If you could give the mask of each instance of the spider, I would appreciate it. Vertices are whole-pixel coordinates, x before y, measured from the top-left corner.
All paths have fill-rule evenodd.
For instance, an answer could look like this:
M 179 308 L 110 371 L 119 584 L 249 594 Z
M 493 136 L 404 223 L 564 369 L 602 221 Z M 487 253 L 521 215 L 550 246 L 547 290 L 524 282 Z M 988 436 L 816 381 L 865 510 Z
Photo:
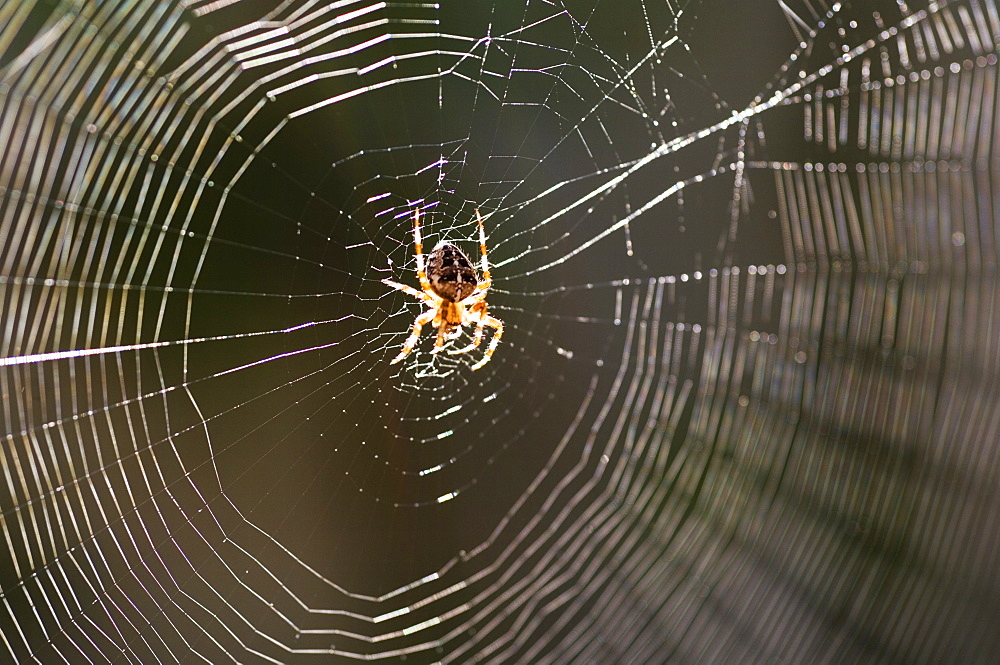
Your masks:
M 438 331 L 432 354 L 443 350 L 445 342 L 458 338 L 464 325 L 476 325 L 472 343 L 458 350 L 449 350 L 450 354 L 465 353 L 480 346 L 486 327 L 495 328 L 495 333 L 482 359 L 471 367 L 474 371 L 489 362 L 503 334 L 503 322 L 488 314 L 486 298 L 491 282 L 483 222 L 477 209 L 476 217 L 479 228 L 482 280 L 478 278 L 477 272 L 467 257 L 456 245 L 441 242 L 429 255 L 425 272 L 419 213 L 416 209 L 413 229 L 416 270 L 421 290 L 387 279 L 381 281 L 420 300 L 430 308 L 416 317 L 410 334 L 399 353 L 389 364 L 394 364 L 403 360 L 417 344 L 423 326 L 431 322 Z

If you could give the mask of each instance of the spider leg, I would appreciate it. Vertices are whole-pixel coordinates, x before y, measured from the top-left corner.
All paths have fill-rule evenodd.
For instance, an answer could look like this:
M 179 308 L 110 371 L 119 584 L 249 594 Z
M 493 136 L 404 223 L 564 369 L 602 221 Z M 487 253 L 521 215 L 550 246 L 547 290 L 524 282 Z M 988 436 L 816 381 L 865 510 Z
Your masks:
M 417 274 L 422 290 L 426 292 L 431 290 L 431 286 L 426 273 L 423 252 L 423 248 L 419 217 L 419 207 L 414 211 L 414 230 L 413 228 L 415 257 L 417 265 Z
M 428 303 L 429 299 L 427 295 L 409 286 L 387 279 L 383 279 L 382 282 L 383 283 L 406 293 Z
M 502 321 L 494 317 L 485 314 L 480 321 L 487 326 L 494 328 L 496 331 L 489 346 L 486 351 L 484 356 L 479 362 L 472 366 L 473 371 L 483 367 L 491 358 L 502 336 L 504 323 Z
M 389 364 L 397 363 L 404 359 L 412 350 L 417 343 L 423 326 L 431 321 L 434 317 L 436 310 L 430 309 L 421 314 L 415 319 L 410 336 L 406 340 L 400 352 Z
M 450 354 L 458 354 L 465 353 L 479 346 L 482 341 L 486 324 L 487 312 L 487 306 L 483 299 L 485 296 L 485 291 L 470 307 L 472 316 L 469 317 L 469 322 L 477 322 L 472 342 L 463 348 L 449 351 Z M 468 302 L 468 299 L 462 302 Z
M 474 292 L 463 301 L 463 305 L 470 306 L 474 306 L 485 300 L 488 292 L 487 290 L 478 288 Z
M 449 325 L 443 321 L 442 322 L 438 329 L 438 333 L 436 338 L 434 347 L 431 353 L 435 354 L 439 353 L 443 350 L 445 342 L 453 339 L 461 334 L 461 326 L 456 326 L 454 330 L 449 330 Z
M 449 350 L 449 354 L 462 354 L 477 348 L 481 343 L 484 336 L 484 331 L 486 324 L 484 321 L 480 320 L 476 327 L 473 341 L 465 347 L 455 350 Z
M 481 254 L 481 263 L 482 279 L 477 286 L 478 290 L 486 291 L 491 287 L 491 275 L 489 269 L 487 254 L 486 238 L 482 219 L 477 208 L 476 215 L 479 231 Z

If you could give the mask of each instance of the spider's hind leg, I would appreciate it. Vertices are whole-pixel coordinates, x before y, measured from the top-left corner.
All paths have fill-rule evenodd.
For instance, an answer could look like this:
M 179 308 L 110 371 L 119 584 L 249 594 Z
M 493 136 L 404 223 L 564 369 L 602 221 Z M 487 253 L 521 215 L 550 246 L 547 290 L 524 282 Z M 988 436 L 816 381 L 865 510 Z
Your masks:
M 482 278 L 477 286 L 478 290 L 485 291 L 489 289 L 491 285 L 491 277 L 488 259 L 485 232 L 483 222 L 478 209 L 476 209 L 476 217 L 478 226 L 481 252 L 481 264 Z
M 424 293 L 414 288 L 404 284 L 399 283 L 389 279 L 382 279 L 382 283 L 402 291 L 407 294 L 424 301 L 428 301 L 428 296 Z
M 433 319 L 435 312 L 431 309 L 418 316 L 415 320 L 412 328 L 412 332 L 405 342 L 401 351 L 389 364 L 397 363 L 404 359 L 412 350 L 418 342 L 423 325 L 427 324 Z
M 431 287 L 425 268 L 425 260 L 423 254 L 423 247 L 420 222 L 420 211 L 418 207 L 414 212 L 414 226 L 413 230 L 415 259 L 417 267 L 417 274 L 422 290 L 429 291 Z

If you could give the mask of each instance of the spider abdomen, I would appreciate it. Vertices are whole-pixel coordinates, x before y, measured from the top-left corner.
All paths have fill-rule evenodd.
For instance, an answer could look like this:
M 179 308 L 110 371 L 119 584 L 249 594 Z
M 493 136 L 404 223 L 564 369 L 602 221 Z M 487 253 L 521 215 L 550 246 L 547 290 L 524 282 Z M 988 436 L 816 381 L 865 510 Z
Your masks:
M 477 272 L 465 254 L 457 246 L 450 244 L 443 244 L 433 250 L 427 260 L 427 276 L 434 291 L 441 297 L 452 302 L 459 302 L 469 297 L 475 289 L 478 282 Z

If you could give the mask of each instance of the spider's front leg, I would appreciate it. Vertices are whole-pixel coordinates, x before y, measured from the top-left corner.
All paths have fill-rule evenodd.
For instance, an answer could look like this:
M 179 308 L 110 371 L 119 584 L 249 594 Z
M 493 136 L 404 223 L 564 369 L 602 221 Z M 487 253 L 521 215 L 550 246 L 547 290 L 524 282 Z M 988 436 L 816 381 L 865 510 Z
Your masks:
M 476 327 L 472 342 L 466 346 L 459 349 L 455 349 L 449 350 L 449 354 L 459 354 L 466 353 L 478 347 L 481 343 L 484 336 L 485 324 L 484 322 L 480 322 Z
M 470 307 L 475 316 L 477 323 L 472 342 L 463 348 L 449 351 L 450 354 L 458 354 L 465 353 L 479 347 L 484 336 L 484 331 L 486 326 L 487 308 L 486 303 L 482 299 Z
M 485 315 L 482 320 L 485 325 L 496 329 L 496 331 L 492 340 L 483 357 L 479 362 L 472 366 L 473 371 L 483 367 L 491 358 L 502 336 L 504 324 L 501 320 L 491 316 Z
M 436 338 L 434 347 L 431 353 L 434 354 L 440 353 L 444 348 L 444 344 L 449 341 L 453 340 L 460 336 L 462 331 L 460 325 L 452 325 L 442 322 L 438 329 L 438 333 Z
M 423 325 L 427 324 L 434 318 L 435 310 L 431 309 L 418 316 L 415 320 L 413 325 L 411 334 L 405 342 L 401 351 L 389 364 L 397 363 L 404 359 L 412 350 L 418 342 Z

